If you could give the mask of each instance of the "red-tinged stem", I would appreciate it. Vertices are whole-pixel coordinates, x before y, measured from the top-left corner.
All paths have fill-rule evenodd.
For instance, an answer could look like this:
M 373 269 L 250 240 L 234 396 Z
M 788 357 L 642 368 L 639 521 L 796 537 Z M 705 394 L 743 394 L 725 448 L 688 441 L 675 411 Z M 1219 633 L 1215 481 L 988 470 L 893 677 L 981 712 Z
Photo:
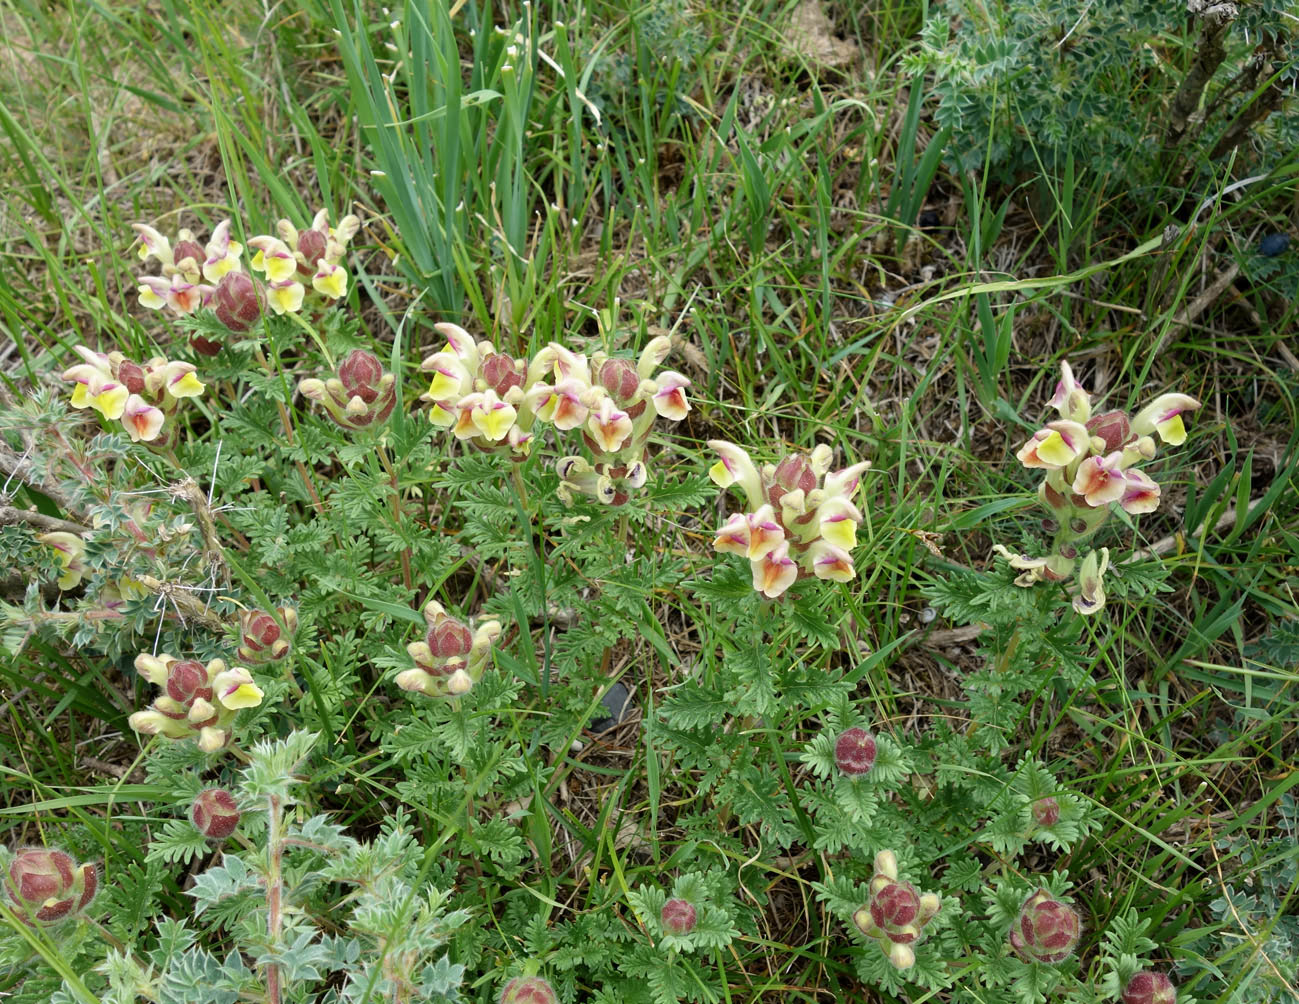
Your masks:
M 278 950 L 282 925 L 282 897 L 283 893 L 282 862 L 283 846 L 281 804 L 278 796 L 272 794 L 269 798 L 268 828 L 267 891 L 268 913 L 268 942 L 272 954 Z M 266 979 L 268 1004 L 281 1004 L 280 972 L 277 963 L 272 962 L 267 965 Z

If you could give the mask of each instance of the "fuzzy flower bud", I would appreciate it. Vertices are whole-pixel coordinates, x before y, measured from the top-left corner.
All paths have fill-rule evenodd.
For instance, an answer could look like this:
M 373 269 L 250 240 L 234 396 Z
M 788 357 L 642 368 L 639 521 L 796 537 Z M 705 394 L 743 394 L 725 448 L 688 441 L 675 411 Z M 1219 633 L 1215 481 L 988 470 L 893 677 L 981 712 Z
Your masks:
M 1122 1004 L 1176 1004 L 1177 997 L 1176 990 L 1170 978 L 1164 973 L 1152 971 L 1141 971 L 1132 976 L 1122 994 Z
M 1081 937 L 1081 919 L 1076 910 L 1052 897 L 1049 891 L 1041 889 L 1026 900 L 1009 932 L 1009 943 L 1013 950 L 1027 961 L 1054 964 L 1064 961 L 1073 954 Z
M 458 697 L 470 691 L 482 676 L 490 656 L 491 645 L 502 632 L 499 622 L 489 619 L 472 632 L 468 625 L 449 615 L 439 602 L 430 601 L 423 610 L 428 629 L 423 641 L 414 642 L 406 647 L 416 667 L 400 672 L 395 679 L 401 689 L 434 697 Z
M 290 640 L 284 635 L 293 633 L 297 626 L 297 612 L 291 608 L 279 607 L 275 610 L 280 619 L 267 612 L 259 610 L 246 610 L 240 616 L 241 641 L 237 650 L 240 660 L 250 664 L 258 664 L 283 658 L 290 650 Z
M 498 1004 L 558 1004 L 558 997 L 549 982 L 540 977 L 517 977 L 505 985 Z
M 233 796 L 224 789 L 214 787 L 203 790 L 196 798 L 190 809 L 190 819 L 197 830 L 206 838 L 216 840 L 223 840 L 231 835 L 237 827 L 240 820 L 240 812 Z
M 665 933 L 678 936 L 687 934 L 694 930 L 697 922 L 697 913 L 695 908 L 687 899 L 669 899 L 663 906 L 660 916 L 660 922 Z
M 914 946 L 923 938 L 923 930 L 941 910 L 941 900 L 936 894 L 920 894 L 914 885 L 898 878 L 896 857 L 892 851 L 882 851 L 876 856 L 875 873 L 870 882 L 871 900 L 867 905 L 858 909 L 853 916 L 854 923 L 863 934 L 879 940 L 881 948 L 895 967 L 901 969 L 910 968 L 915 963 Z
M 875 762 L 877 750 L 876 739 L 862 728 L 855 727 L 846 730 L 837 737 L 834 747 L 834 756 L 836 765 L 840 772 L 849 776 L 860 776 L 869 773 Z
M 1034 820 L 1039 826 L 1046 827 L 1052 826 L 1060 820 L 1060 807 L 1056 798 L 1050 796 L 1046 796 L 1031 802 L 1031 813 Z
M 263 299 L 252 278 L 243 272 L 234 271 L 224 274 L 212 294 L 211 304 L 219 321 L 232 331 L 241 333 L 248 331 L 261 315 L 263 307 Z
M 131 714 L 129 724 L 136 732 L 148 735 L 162 735 L 171 739 L 195 738 L 200 749 L 206 752 L 213 752 L 225 746 L 232 737 L 231 726 L 238 710 L 258 706 L 264 695 L 246 668 L 238 667 L 228 668 L 222 659 L 212 659 L 205 665 L 194 660 L 179 660 L 168 654 L 153 656 L 146 653 L 137 657 L 135 664 L 140 674 L 164 691 L 153 703 L 151 708 Z
M 376 356 L 362 349 L 354 349 L 339 366 L 337 377 L 327 380 L 309 379 L 299 382 L 299 390 L 303 395 L 324 405 L 334 421 L 343 428 L 355 430 L 381 424 L 387 420 L 395 405 L 395 377 L 383 372 L 382 365 Z
M 96 894 L 99 877 L 93 864 L 77 866 L 73 858 L 64 851 L 39 848 L 26 848 L 18 851 L 10 863 L 7 886 L 9 895 L 20 916 L 40 922 L 50 922 L 63 919 L 85 907 Z

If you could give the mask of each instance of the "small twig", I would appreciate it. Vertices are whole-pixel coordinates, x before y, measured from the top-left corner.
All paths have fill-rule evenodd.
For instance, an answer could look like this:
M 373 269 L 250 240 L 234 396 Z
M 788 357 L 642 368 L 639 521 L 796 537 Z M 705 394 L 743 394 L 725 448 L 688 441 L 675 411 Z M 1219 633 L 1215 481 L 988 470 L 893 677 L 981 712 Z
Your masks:
M 223 632 L 227 629 L 226 621 L 206 608 L 204 604 L 185 591 L 185 587 L 177 584 L 165 582 L 147 574 L 140 574 L 133 577 L 146 589 L 171 602 L 183 620 L 187 617 L 214 631 Z
M 81 535 L 89 533 L 91 529 L 80 524 L 54 517 L 47 516 L 35 511 L 18 509 L 11 506 L 0 506 L 0 525 L 13 525 L 26 524 L 46 532 L 65 532 Z

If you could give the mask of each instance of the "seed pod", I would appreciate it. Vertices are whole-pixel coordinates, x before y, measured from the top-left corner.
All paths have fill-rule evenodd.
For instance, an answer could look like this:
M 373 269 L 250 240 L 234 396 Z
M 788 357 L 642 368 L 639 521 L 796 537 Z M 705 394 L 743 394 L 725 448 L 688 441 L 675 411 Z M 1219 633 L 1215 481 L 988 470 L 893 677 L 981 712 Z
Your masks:
M 695 928 L 697 921 L 697 915 L 695 907 L 686 900 L 677 898 L 668 900 L 661 910 L 660 921 L 664 931 L 671 935 L 684 935 L 690 933 Z
M 1052 964 L 1062 962 L 1073 954 L 1080 939 L 1081 929 L 1081 917 L 1073 908 L 1053 898 L 1048 890 L 1041 889 L 1026 900 L 1009 934 L 1009 944 L 1024 960 Z
M 876 759 L 877 749 L 876 739 L 863 729 L 855 727 L 844 731 L 836 739 L 834 749 L 835 763 L 841 773 L 850 776 L 859 776 L 868 773 L 872 768 Z
M 190 818 L 196 829 L 206 838 L 216 840 L 223 840 L 231 835 L 237 828 L 241 815 L 233 796 L 224 789 L 213 787 L 204 790 L 197 796 L 190 809 Z

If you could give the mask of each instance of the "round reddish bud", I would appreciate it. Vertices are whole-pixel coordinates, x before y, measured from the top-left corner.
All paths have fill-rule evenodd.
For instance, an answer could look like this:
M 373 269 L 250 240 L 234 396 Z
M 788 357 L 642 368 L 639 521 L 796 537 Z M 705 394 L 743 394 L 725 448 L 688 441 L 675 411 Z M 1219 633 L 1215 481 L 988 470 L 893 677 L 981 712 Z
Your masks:
M 257 663 L 280 659 L 289 652 L 290 644 L 275 617 L 267 612 L 259 610 L 247 610 L 240 615 L 241 641 L 237 651 L 241 661 Z M 278 611 L 289 631 L 296 625 L 296 613 L 290 609 L 280 607 Z
M 212 691 L 206 669 L 203 664 L 193 660 L 175 662 L 171 667 L 166 682 L 166 692 L 171 699 L 182 705 L 188 706 L 195 700 L 201 698 L 207 701 L 212 700 Z
M 178 268 L 187 259 L 192 259 L 196 268 L 201 268 L 207 257 L 205 250 L 195 240 L 181 240 L 173 247 L 173 260 Z
M 93 865 L 77 866 L 71 856 L 63 851 L 38 848 L 21 849 L 10 862 L 7 886 L 11 900 L 36 921 L 47 922 L 62 919 L 87 904 L 97 890 L 97 875 Z
M 145 374 L 143 368 L 135 362 L 128 360 L 122 360 L 117 367 L 116 377 L 126 388 L 129 393 L 140 394 L 145 388 Z
M 212 357 L 218 355 L 222 347 L 222 343 L 197 334 L 191 334 L 189 338 L 189 343 L 192 348 L 201 355 Z
M 663 930 L 669 935 L 684 935 L 689 933 L 695 928 L 697 920 L 697 913 L 695 907 L 688 901 L 679 898 L 667 900 L 661 911 L 660 920 Z
M 835 763 L 841 773 L 851 776 L 864 775 L 872 769 L 876 758 L 877 750 L 876 740 L 863 728 L 850 728 L 841 733 L 835 741 L 834 750 Z
M 222 840 L 230 836 L 237 828 L 241 815 L 234 798 L 230 793 L 222 789 L 213 787 L 203 790 L 196 798 L 190 809 L 190 819 L 197 830 L 207 839 Z
M 499 353 L 489 353 L 480 362 L 479 372 L 487 386 L 503 399 L 510 389 L 523 386 L 525 375 L 522 364 L 510 356 Z
M 552 986 L 545 979 L 538 977 L 517 977 L 505 985 L 498 1004 L 558 1004 L 558 998 Z
M 909 882 L 894 880 L 880 888 L 872 897 L 869 908 L 871 918 L 877 928 L 894 944 L 907 944 L 917 941 L 919 937 L 921 906 L 920 897 L 915 887 Z
M 1177 994 L 1171 979 L 1165 973 L 1150 971 L 1142 971 L 1135 974 L 1129 981 L 1122 995 L 1123 1004 L 1176 1004 Z
M 465 624 L 448 617 L 440 620 L 428 630 L 426 637 L 426 642 L 435 658 L 446 659 L 467 655 L 472 647 L 473 635 Z
M 1115 410 L 1092 416 L 1086 423 L 1085 427 L 1092 436 L 1101 438 L 1105 444 L 1105 452 L 1110 453 L 1121 449 L 1132 437 L 1131 426 L 1128 417 L 1124 412 Z
M 262 300 L 260 292 L 254 280 L 244 272 L 232 271 L 221 277 L 212 295 L 211 304 L 219 321 L 232 331 L 241 333 L 248 331 L 262 314 Z
M 631 360 L 615 356 L 604 361 L 596 375 L 596 380 L 609 394 L 619 406 L 626 405 L 635 394 L 641 382 L 636 366 Z
M 1080 939 L 1081 931 L 1081 918 L 1073 908 L 1052 898 L 1046 889 L 1036 892 L 1026 900 L 1009 934 L 1010 945 L 1024 960 L 1053 964 L 1064 961 L 1072 955 Z
M 309 229 L 298 233 L 297 245 L 296 250 L 305 259 L 305 264 L 299 263 L 298 269 L 301 274 L 308 276 L 314 275 L 317 264 L 326 254 L 328 242 L 328 235 L 316 229 Z
M 384 376 L 382 366 L 376 355 L 361 349 L 354 349 L 340 365 L 338 369 L 338 378 L 346 390 L 348 398 L 358 396 L 369 405 L 377 398 L 379 392 L 376 386 Z
M 786 493 L 801 489 L 807 494 L 816 488 L 818 478 L 808 457 L 801 454 L 789 454 L 777 466 L 772 476 L 772 483 L 768 488 L 768 501 L 774 506 L 778 506 L 781 499 Z
M 1054 797 L 1046 796 L 1033 801 L 1031 805 L 1031 813 L 1036 823 L 1040 826 L 1047 827 L 1052 826 L 1058 822 L 1060 817 L 1060 807 L 1058 802 Z

